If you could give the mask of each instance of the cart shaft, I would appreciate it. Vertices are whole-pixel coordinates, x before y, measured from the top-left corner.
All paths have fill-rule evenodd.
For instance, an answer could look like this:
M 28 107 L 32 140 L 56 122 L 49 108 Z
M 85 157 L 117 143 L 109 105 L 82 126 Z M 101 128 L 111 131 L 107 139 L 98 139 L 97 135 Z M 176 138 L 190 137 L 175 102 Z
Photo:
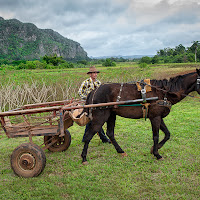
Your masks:
M 67 106 L 68 105 L 62 107 L 63 110 L 71 110 L 75 109 L 88 108 L 105 107 L 110 106 L 119 105 L 123 105 L 128 104 L 126 105 L 133 103 L 142 103 L 143 101 L 143 99 L 137 99 L 133 100 L 120 101 L 114 102 L 103 103 L 93 104 L 84 105 L 76 106 L 69 106 L 71 107 Z M 149 97 L 151 98 L 146 98 L 146 101 L 151 101 L 156 100 L 159 98 L 157 97 Z

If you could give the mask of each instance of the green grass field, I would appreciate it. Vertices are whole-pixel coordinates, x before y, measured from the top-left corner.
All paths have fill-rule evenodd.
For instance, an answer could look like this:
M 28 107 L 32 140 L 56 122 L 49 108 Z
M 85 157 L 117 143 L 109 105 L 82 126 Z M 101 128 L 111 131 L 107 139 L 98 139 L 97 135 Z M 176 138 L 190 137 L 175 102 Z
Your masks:
M 91 141 L 88 152 L 88 160 L 89 164 L 84 167 L 81 163 L 81 154 L 83 146 L 81 140 L 85 129 L 75 124 L 69 128 L 72 137 L 72 141 L 68 150 L 64 152 L 52 153 L 45 149 L 46 160 L 47 158 L 46 166 L 43 172 L 40 176 L 33 178 L 21 178 L 16 176 L 13 172 L 10 166 L 10 156 L 15 148 L 22 143 L 28 142 L 28 138 L 22 138 L 8 139 L 2 129 L 0 129 L 0 199 L 4 200 L 47 199 L 57 200 L 66 199 L 106 199 L 110 200 L 123 199 L 148 199 L 153 200 L 180 199 L 197 200 L 200 196 L 200 189 L 199 185 L 200 181 L 200 135 L 199 120 L 200 112 L 199 99 L 194 99 L 188 97 L 172 107 L 170 114 L 164 119 L 171 133 L 170 139 L 159 152 L 164 157 L 164 161 L 157 161 L 154 156 L 150 154 L 150 149 L 153 143 L 152 137 L 151 126 L 149 120 L 145 121 L 144 119 L 134 120 L 117 117 L 115 132 L 116 139 L 124 150 L 129 155 L 123 159 L 116 151 L 113 145 L 102 143 L 97 135 Z M 144 72 L 139 69 L 128 69 L 128 66 L 116 67 L 117 73 L 114 68 L 101 69 L 105 71 L 101 75 L 102 79 L 106 80 L 122 71 L 120 76 L 117 77 L 125 80 L 125 76 L 122 77 L 124 67 L 135 73 L 126 75 L 127 79 L 140 76 L 141 77 L 147 76 L 154 77 L 178 73 L 182 71 L 188 71 L 195 68 L 190 66 L 181 68 L 180 66 L 172 67 L 153 67 Z M 75 69 L 68 74 L 84 74 L 88 69 Z M 39 145 L 43 142 L 43 137 L 33 137 L 33 142 Z M 160 140 L 165 135 L 160 132 Z M 37 72 L 29 72 L 34 74 Z M 197 96 L 197 92 L 193 94 Z

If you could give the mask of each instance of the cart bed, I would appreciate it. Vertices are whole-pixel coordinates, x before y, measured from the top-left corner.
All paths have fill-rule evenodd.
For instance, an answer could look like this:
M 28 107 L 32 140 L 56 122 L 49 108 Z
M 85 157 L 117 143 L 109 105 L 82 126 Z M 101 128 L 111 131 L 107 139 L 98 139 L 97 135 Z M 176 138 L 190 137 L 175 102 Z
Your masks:
M 6 133 L 8 137 L 8 138 L 23 137 L 28 137 L 31 133 L 31 136 L 52 136 L 57 134 L 58 125 L 51 125 L 49 126 L 44 126 L 34 127 L 30 129 L 31 128 L 23 128 L 25 127 L 19 128 L 18 126 L 6 127 Z

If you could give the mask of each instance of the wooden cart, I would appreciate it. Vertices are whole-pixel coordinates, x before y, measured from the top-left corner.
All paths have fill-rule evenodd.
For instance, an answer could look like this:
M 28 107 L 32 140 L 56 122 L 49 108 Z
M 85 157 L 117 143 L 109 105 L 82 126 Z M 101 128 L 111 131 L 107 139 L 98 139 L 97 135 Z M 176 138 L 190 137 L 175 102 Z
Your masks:
M 73 124 L 73 121 L 69 115 L 69 112 L 65 112 L 62 108 L 65 106 L 73 106 L 80 105 L 81 101 L 79 100 L 68 100 L 64 101 L 60 101 L 44 103 L 36 104 L 32 104 L 26 105 L 18 109 L 10 111 L 4 112 L 0 112 L 0 120 L 2 127 L 6 134 L 8 138 L 25 137 L 29 137 L 29 143 L 22 144 L 16 148 L 13 152 L 11 156 L 11 166 L 14 172 L 19 176 L 28 178 L 38 176 L 42 172 L 45 167 L 46 163 L 46 157 L 44 151 L 47 149 L 52 152 L 58 152 L 67 150 L 71 143 L 71 137 L 70 133 L 67 129 Z M 39 146 L 33 143 L 32 136 L 44 136 L 44 143 Z M 12 123 L 13 120 L 16 123 Z M 20 123 L 16 122 L 19 121 Z
M 71 137 L 70 133 L 67 129 L 73 125 L 74 120 L 72 116 L 70 115 L 70 111 L 79 109 L 88 108 L 100 108 L 107 109 L 113 107 L 117 108 L 117 106 L 122 105 L 128 105 L 133 104 L 134 106 L 141 105 L 135 103 L 141 103 L 145 100 L 141 99 L 136 99 L 134 100 L 121 101 L 104 103 L 84 105 L 84 102 L 79 100 L 72 100 L 60 101 L 37 104 L 26 105 L 18 109 L 10 111 L 4 112 L 0 112 L 0 120 L 2 127 L 9 138 L 22 137 L 29 137 L 29 143 L 22 144 L 16 148 L 13 152 L 11 156 L 11 166 L 14 172 L 19 176 L 26 177 L 26 178 L 38 176 L 44 170 L 46 163 L 46 157 L 44 153 L 44 150 L 48 149 L 49 151 L 54 152 L 63 151 L 67 150 L 71 143 Z M 44 136 L 44 143 L 39 146 L 33 143 L 32 136 Z M 19 116 L 23 118 L 23 123 L 15 123 L 13 125 L 8 117 L 15 119 L 15 116 Z M 152 97 L 150 98 L 146 98 L 146 101 L 157 100 L 159 97 Z

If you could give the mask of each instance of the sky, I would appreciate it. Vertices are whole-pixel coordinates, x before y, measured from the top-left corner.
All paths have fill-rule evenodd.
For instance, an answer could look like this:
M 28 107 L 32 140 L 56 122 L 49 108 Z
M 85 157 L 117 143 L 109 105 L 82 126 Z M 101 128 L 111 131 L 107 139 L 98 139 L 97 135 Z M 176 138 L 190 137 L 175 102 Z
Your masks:
M 158 50 L 170 47 L 174 48 L 180 44 L 186 47 L 190 47 L 193 41 L 200 41 L 200 0 L 45 0 L 0 0 L 0 16 L 6 19 L 11 19 L 15 18 L 24 23 L 32 23 L 41 29 L 52 29 L 68 39 L 72 39 L 80 44 L 88 54 L 89 57 L 111 56 L 150 55 L 156 55 Z

